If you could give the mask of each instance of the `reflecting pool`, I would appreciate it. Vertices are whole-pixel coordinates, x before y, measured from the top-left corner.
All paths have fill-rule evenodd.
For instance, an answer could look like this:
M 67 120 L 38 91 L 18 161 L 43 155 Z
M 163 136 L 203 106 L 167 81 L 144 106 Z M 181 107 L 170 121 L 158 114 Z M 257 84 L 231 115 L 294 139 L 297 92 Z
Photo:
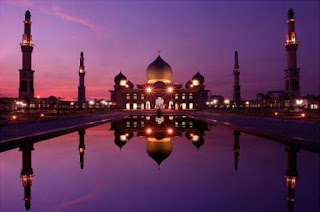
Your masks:
M 296 148 L 242 133 L 226 127 L 215 126 L 183 116 L 132 116 L 125 119 L 87 129 L 45 141 L 24 143 L 19 148 L 0 153 L 0 211 L 22 211 L 26 209 L 34 211 L 229 211 L 319 211 L 319 155 Z

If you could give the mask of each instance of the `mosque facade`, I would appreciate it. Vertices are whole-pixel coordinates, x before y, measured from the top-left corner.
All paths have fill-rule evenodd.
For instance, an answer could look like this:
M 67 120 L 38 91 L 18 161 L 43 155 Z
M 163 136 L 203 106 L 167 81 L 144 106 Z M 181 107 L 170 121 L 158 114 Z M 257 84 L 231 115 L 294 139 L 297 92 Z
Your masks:
M 114 90 L 110 90 L 111 94 L 111 100 L 117 109 L 126 109 L 131 110 L 142 109 L 140 110 L 149 109 L 156 109 L 189 110 L 196 109 L 201 110 L 206 108 L 206 103 L 208 99 L 208 94 L 209 90 L 206 89 L 204 84 L 205 80 L 204 76 L 198 72 L 184 85 L 172 82 L 172 77 L 173 71 L 170 65 L 162 59 L 159 54 L 158 57 L 146 68 L 147 82 L 143 84 L 138 84 L 134 85 L 125 75 L 120 72 L 114 79 Z

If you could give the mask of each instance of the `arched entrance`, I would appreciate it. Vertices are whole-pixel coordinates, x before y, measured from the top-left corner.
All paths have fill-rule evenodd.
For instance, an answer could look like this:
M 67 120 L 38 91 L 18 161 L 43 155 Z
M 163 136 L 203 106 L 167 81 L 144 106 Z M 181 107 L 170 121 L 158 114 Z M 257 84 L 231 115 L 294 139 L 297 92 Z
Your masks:
M 157 97 L 155 101 L 155 109 L 164 109 L 165 108 L 164 103 L 164 99 L 161 97 Z

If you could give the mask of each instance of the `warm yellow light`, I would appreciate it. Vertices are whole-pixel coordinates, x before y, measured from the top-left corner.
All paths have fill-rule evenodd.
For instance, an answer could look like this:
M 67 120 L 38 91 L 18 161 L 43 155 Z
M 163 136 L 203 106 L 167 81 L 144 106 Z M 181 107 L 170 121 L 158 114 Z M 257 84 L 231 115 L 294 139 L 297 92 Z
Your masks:
M 146 131 L 147 134 L 151 134 L 152 133 L 152 129 L 151 128 L 147 128 Z
M 16 120 L 17 118 L 16 114 L 15 116 L 14 114 L 12 117 L 13 120 Z
M 84 69 L 82 68 L 80 68 L 79 71 L 79 73 L 84 73 Z
M 173 129 L 172 128 L 168 128 L 167 130 L 168 134 L 172 134 L 173 133 Z
M 147 93 L 151 93 L 152 92 L 152 88 L 151 87 L 147 87 L 146 89 Z
M 94 105 L 96 103 L 92 100 L 90 100 L 89 103 L 90 105 Z
M 40 96 L 38 94 L 37 99 L 40 99 Z
M 127 82 L 126 80 L 121 80 L 120 83 L 121 86 L 126 86 Z
M 127 136 L 125 135 L 120 135 L 120 140 L 122 141 L 126 141 L 127 140 Z
M 73 106 L 74 104 L 74 102 L 72 102 L 69 104 Z
M 192 87 L 194 86 L 197 86 L 200 85 L 200 81 L 199 80 L 192 80 L 192 84 L 193 86 Z M 190 86 L 191 87 L 191 86 Z
M 217 104 L 218 102 L 217 98 L 216 100 L 215 98 L 213 101 L 213 104 Z
M 251 103 L 248 101 L 246 101 L 245 104 L 248 105 Z
M 200 139 L 201 138 L 197 135 L 192 135 L 192 141 L 195 142 L 199 141 Z
M 301 117 L 304 117 L 302 118 L 306 117 L 306 114 L 305 113 L 301 113 Z
M 86 150 L 84 148 L 79 148 L 79 153 L 82 153 Z
M 278 116 L 278 112 L 275 112 L 274 115 L 277 116 Z
M 225 99 L 224 102 L 225 104 L 229 104 L 230 102 L 230 100 L 229 99 Z
M 42 113 L 41 115 L 40 113 L 40 117 L 44 118 L 42 117 L 46 116 Z
M 171 86 L 167 88 L 167 92 L 170 93 L 174 92 L 173 91 L 173 86 L 172 88 Z

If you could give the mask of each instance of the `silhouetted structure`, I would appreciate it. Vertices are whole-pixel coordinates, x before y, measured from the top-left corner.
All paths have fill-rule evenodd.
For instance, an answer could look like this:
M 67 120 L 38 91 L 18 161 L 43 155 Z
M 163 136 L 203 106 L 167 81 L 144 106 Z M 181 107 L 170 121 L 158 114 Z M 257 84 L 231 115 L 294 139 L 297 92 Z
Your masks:
M 233 95 L 233 98 L 237 106 L 239 106 L 241 101 L 240 84 L 240 78 L 239 80 L 240 73 L 239 66 L 238 55 L 238 51 L 235 51 L 234 62 L 234 68 L 233 72 L 234 78 Z
M 135 89 L 132 82 L 131 82 L 120 72 L 114 79 L 115 84 L 114 86 L 114 90 L 111 90 L 111 101 L 115 103 L 115 107 L 121 109 L 143 109 L 155 109 L 153 108 L 182 110 L 191 109 L 205 109 L 209 90 L 205 90 L 204 77 L 199 72 L 193 76 L 193 78 L 186 83 L 185 88 L 183 88 L 182 84 L 172 83 L 172 70 L 170 65 L 162 59 L 159 55 L 147 68 L 146 72 L 148 81 L 144 84 L 137 84 Z
M 78 95 L 78 103 L 79 107 L 83 107 L 86 101 L 85 88 L 85 75 L 84 58 L 84 54 L 82 51 L 80 54 L 80 59 L 79 74 L 79 78 Z
M 287 145 L 285 149 L 286 149 L 287 155 L 287 169 L 285 173 L 286 183 L 287 189 L 287 193 L 288 207 L 289 211 L 293 211 L 294 209 L 295 198 L 296 182 L 298 178 L 297 163 L 297 152 L 299 151 L 297 147 L 293 145 Z
M 33 49 L 32 37 L 31 32 L 31 15 L 29 10 L 28 9 L 25 13 L 24 28 L 24 33 L 22 39 L 22 43 L 20 43 L 22 54 L 22 69 L 19 70 L 19 98 L 24 99 L 29 99 L 34 98 L 34 70 L 31 69 L 31 57 Z
M 20 176 L 22 180 L 22 184 L 24 188 L 24 194 L 25 208 L 26 210 L 30 210 L 31 204 L 31 200 L 32 198 L 31 193 L 31 189 L 33 177 L 33 173 L 31 157 L 31 153 L 34 149 L 33 147 L 33 143 L 29 142 L 25 143 L 23 143 L 20 147 L 19 151 L 22 151 L 22 168 Z
M 287 21 L 288 25 L 288 32 L 286 36 L 285 49 L 286 47 L 287 55 L 287 68 L 285 71 L 285 92 L 292 95 L 296 96 L 300 96 L 300 70 L 297 66 L 297 55 L 298 43 L 295 30 L 295 22 L 294 13 L 293 9 L 290 9 L 288 13 L 288 17 Z
M 83 129 L 78 131 L 79 139 L 79 147 L 78 147 L 80 159 L 80 168 L 83 169 L 84 167 L 84 162 L 85 146 L 85 129 Z
M 235 170 L 238 170 L 239 159 L 240 151 L 240 133 L 241 135 L 240 131 L 235 131 L 233 132 L 234 138 L 234 144 L 233 148 L 234 156 L 234 166 Z

